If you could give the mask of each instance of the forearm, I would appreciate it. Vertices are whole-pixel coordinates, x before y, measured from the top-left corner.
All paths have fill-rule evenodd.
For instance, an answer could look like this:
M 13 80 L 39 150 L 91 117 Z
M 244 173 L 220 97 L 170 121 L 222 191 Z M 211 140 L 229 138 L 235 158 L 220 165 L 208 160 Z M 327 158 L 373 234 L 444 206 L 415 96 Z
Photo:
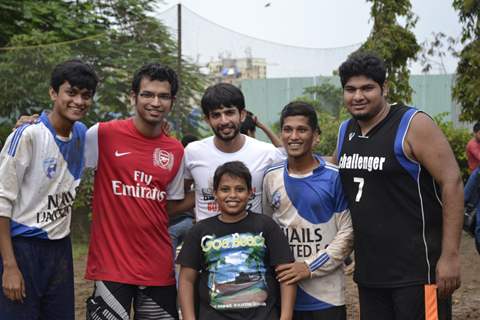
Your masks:
M 5 217 L 0 217 L 0 253 L 2 260 L 4 268 L 13 267 L 18 268 L 17 264 L 13 249 L 10 230 L 10 219 Z
M 257 122 L 257 127 L 261 129 L 267 136 L 275 147 L 280 147 L 282 146 L 282 142 L 278 136 L 267 126 L 262 123 Z
M 178 286 L 179 298 L 180 308 L 181 306 L 182 318 L 185 320 L 195 320 L 195 304 L 194 297 L 195 283 L 197 278 L 197 274 L 195 270 L 188 268 L 181 267 Z
M 443 184 L 441 191 L 443 207 L 442 210 L 443 222 L 442 245 L 442 255 L 450 256 L 459 254 L 460 241 L 463 222 L 463 213 L 464 207 L 463 198 L 463 185 L 460 176 L 452 182 Z
M 293 318 L 293 312 L 295 303 L 297 286 L 295 285 L 297 284 L 289 285 L 282 283 L 280 283 L 281 303 L 281 313 L 280 320 L 288 320 Z
M 189 211 L 194 207 L 195 203 L 195 195 L 194 191 L 190 191 L 185 193 L 185 195 L 184 199 L 180 200 L 169 200 L 167 203 L 167 211 L 170 217 L 181 213 Z
M 351 253 L 353 248 L 353 230 L 349 211 L 347 210 L 341 213 L 336 213 L 337 217 L 335 218 L 338 230 L 335 236 L 326 249 L 318 251 L 313 257 L 306 260 L 313 277 L 323 276 L 330 273 L 339 267 Z

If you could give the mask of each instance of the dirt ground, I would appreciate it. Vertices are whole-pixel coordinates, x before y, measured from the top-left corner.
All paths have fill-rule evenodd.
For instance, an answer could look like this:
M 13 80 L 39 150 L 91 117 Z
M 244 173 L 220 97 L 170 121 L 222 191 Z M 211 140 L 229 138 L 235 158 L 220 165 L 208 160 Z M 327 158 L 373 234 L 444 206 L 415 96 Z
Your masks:
M 472 238 L 464 233 L 461 246 L 462 278 L 462 287 L 456 291 L 453 297 L 453 319 L 458 320 L 471 320 L 480 319 L 480 257 L 476 252 Z M 85 256 L 80 256 L 75 262 L 75 283 L 76 305 L 76 319 L 85 319 L 85 301 L 92 291 L 92 283 L 83 279 L 86 260 Z M 356 287 L 350 275 L 347 280 L 346 302 L 348 309 L 348 320 L 360 320 Z

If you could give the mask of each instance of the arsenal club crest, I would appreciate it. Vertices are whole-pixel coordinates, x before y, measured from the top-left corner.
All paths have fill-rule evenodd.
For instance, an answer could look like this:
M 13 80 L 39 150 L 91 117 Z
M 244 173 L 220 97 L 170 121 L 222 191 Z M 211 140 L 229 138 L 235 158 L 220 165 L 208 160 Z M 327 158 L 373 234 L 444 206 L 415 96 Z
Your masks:
M 153 158 L 153 162 L 154 166 L 160 167 L 167 170 L 171 171 L 174 161 L 174 155 L 171 153 L 167 151 L 163 150 L 159 148 L 154 149 Z

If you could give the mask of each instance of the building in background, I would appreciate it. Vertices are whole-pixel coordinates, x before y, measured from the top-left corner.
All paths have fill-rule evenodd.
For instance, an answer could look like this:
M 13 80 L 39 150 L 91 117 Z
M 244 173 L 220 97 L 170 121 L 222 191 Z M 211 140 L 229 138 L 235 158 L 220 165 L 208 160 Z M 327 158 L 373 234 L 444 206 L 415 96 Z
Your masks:
M 266 79 L 267 71 L 267 64 L 264 58 L 247 57 L 243 58 L 232 58 L 230 57 L 226 58 L 220 57 L 219 60 L 212 61 L 208 63 L 209 75 L 215 83 L 224 82 L 230 83 L 239 86 L 242 80 Z

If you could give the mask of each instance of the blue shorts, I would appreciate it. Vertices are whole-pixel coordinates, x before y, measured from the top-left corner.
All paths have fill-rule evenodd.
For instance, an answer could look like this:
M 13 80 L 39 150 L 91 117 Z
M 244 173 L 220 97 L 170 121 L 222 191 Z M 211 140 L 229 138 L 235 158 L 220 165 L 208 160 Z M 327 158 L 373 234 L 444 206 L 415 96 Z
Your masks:
M 60 240 L 46 240 L 35 238 L 16 237 L 11 239 L 16 260 L 25 282 L 26 297 L 22 303 L 12 301 L 6 298 L 0 289 L 0 320 L 29 320 L 34 319 L 45 320 L 49 319 L 62 320 L 74 320 L 74 290 L 72 249 L 70 236 Z M 3 265 L 0 259 L 0 271 L 3 275 Z

